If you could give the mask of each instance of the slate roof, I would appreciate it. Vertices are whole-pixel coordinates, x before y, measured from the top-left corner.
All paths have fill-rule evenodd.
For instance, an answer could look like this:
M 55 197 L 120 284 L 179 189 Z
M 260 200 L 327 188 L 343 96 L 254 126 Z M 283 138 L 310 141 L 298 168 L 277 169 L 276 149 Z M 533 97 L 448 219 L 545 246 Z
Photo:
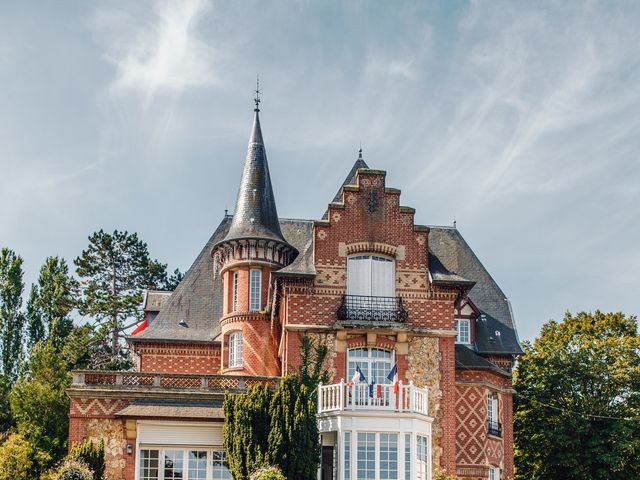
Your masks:
M 268 162 L 260 125 L 258 109 L 256 108 L 249 144 L 237 197 L 236 206 L 231 226 L 223 241 L 254 238 L 274 240 L 285 243 L 280 227 L 269 171 Z
M 362 149 L 360 149 L 358 158 L 356 161 L 334 197 L 331 203 L 342 203 L 342 191 L 344 186 L 349 185 L 356 185 L 356 177 L 358 169 L 368 169 L 369 167 L 363 159 L 362 154 Z M 328 209 L 324 214 L 322 218 L 324 220 L 328 220 Z
M 191 343 L 198 342 L 213 342 L 220 332 L 219 320 L 223 312 L 223 285 L 219 275 L 214 275 L 214 262 L 211 254 L 213 247 L 225 237 L 232 223 L 232 216 L 226 216 L 212 235 L 158 315 L 144 331 L 127 338 L 131 341 L 167 341 Z M 280 271 L 286 274 L 316 274 L 313 265 L 312 236 L 313 220 L 280 219 L 279 226 L 287 242 L 301 253 L 287 268 Z M 179 325 L 183 319 L 187 326 Z
M 191 418 L 216 420 L 225 418 L 221 401 L 205 403 L 199 402 L 189 402 L 191 403 L 156 400 L 151 401 L 147 400 L 136 400 L 129 405 L 115 414 L 116 416 L 125 417 L 150 418 Z
M 482 369 L 491 370 L 504 375 L 510 376 L 510 374 L 493 363 L 482 357 L 466 346 L 461 344 L 455 344 L 455 360 L 456 368 L 469 369 Z
M 476 337 L 475 348 L 480 353 L 510 353 L 517 354 L 522 353 L 509 302 L 506 296 L 471 249 L 458 230 L 453 227 L 429 226 L 430 272 L 434 279 L 453 275 L 457 277 L 475 282 L 468 295 L 471 300 L 480 311 L 481 315 L 476 322 Z

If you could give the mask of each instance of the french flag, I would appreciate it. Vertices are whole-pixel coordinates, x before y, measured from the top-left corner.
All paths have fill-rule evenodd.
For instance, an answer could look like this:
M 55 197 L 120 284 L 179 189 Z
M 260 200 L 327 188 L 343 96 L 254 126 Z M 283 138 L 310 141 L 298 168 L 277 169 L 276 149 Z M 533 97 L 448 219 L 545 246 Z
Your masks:
M 360 382 L 361 381 L 366 381 L 366 379 L 359 366 L 360 365 L 356 365 L 356 369 L 354 374 L 350 381 L 348 382 L 347 386 L 352 386 Z
M 394 393 L 398 393 L 399 389 L 399 382 L 398 375 L 397 364 L 395 364 L 387 376 L 387 377 L 393 384 L 393 389 Z

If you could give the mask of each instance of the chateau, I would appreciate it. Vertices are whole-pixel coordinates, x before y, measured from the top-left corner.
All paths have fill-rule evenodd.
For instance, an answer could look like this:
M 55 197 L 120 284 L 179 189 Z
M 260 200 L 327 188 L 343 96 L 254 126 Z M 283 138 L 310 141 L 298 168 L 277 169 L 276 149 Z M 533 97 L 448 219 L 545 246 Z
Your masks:
M 508 299 L 456 228 L 414 224 L 414 209 L 400 204 L 401 191 L 386 185 L 385 171 L 369 168 L 361 153 L 321 219 L 311 220 L 278 218 L 256 100 L 256 108 L 234 214 L 224 217 L 174 292 L 149 291 L 145 296 L 145 327 L 127 339 L 137 365 L 134 372 L 76 371 L 70 390 L 70 444 L 90 437 L 106 441 L 107 478 L 128 480 L 229 479 L 222 442 L 224 391 L 241 392 L 257 382 L 276 387 L 279 377 L 296 371 L 301 361 L 301 340 L 306 336 L 329 349 L 326 366 L 332 381 L 318 388 L 318 424 L 321 434 L 322 454 L 319 480 L 395 479 L 429 480 L 438 467 L 465 480 L 513 478 L 512 388 L 511 371 L 515 356 L 522 353 Z

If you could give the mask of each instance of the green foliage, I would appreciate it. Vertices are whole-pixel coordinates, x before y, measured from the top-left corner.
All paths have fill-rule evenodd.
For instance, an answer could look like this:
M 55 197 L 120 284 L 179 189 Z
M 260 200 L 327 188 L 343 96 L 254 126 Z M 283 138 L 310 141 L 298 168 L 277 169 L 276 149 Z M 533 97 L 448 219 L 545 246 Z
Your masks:
M 458 477 L 449 474 L 445 471 L 441 469 L 437 469 L 434 473 L 433 480 L 457 480 Z
M 9 397 L 11 410 L 16 423 L 17 431 L 32 444 L 39 454 L 35 464 L 40 473 L 65 456 L 67 449 L 69 400 L 65 392 L 71 381 L 65 361 L 50 343 L 36 344 L 31 353 L 26 374 L 15 383 Z
M 50 339 L 53 347 L 60 348 L 73 329 L 73 322 L 69 315 L 76 303 L 78 291 L 78 282 L 70 276 L 66 261 L 58 257 L 48 257 L 40 270 L 39 277 L 36 284 L 32 285 L 29 299 L 27 305 L 27 328 L 29 339 L 29 344 L 32 348 L 37 342 Z
M 327 353 L 327 346 L 315 344 L 309 337 L 304 337 L 302 343 L 302 363 L 299 374 L 282 378 L 274 394 L 270 393 L 266 387 L 251 387 L 246 394 L 225 395 L 224 409 L 225 413 L 224 444 L 231 472 L 236 479 L 248 478 L 248 474 L 265 465 L 278 465 L 287 478 L 304 480 L 316 478 L 321 448 L 316 419 L 316 402 L 317 386 L 319 382 L 328 380 L 328 375 L 323 366 Z
M 75 261 L 77 274 L 81 279 L 83 294 L 80 304 L 80 313 L 93 316 L 101 327 L 100 333 L 105 336 L 109 335 L 111 340 L 110 345 L 105 344 L 104 350 L 118 361 L 119 343 L 119 334 L 127 321 L 131 322 L 142 318 L 141 306 L 143 290 L 150 286 L 155 287 L 166 280 L 166 265 L 150 259 L 147 246 L 135 233 L 114 231 L 112 235 L 101 230 L 89 236 L 89 245 Z M 104 367 L 104 360 L 100 358 L 101 363 L 92 367 Z
M 0 375 L 0 432 L 6 432 L 13 424 L 13 420 L 10 409 L 9 400 L 8 396 L 10 391 L 10 387 L 8 383 L 5 379 L 3 375 Z
M 250 480 L 287 480 L 278 466 L 270 466 L 261 468 L 256 471 L 250 476 Z
M 70 459 L 66 459 L 49 477 L 50 480 L 94 480 L 94 475 L 87 465 L 77 460 Z
M 162 287 L 165 290 L 171 291 L 175 290 L 184 277 L 184 275 L 177 267 L 172 274 L 168 276 Z
M 73 446 L 68 457 L 73 460 L 75 460 L 87 465 L 92 472 L 94 480 L 102 480 L 103 478 L 105 468 L 104 449 L 104 442 L 101 440 L 98 444 L 94 444 L 89 438 L 85 442 L 79 443 Z
M 25 320 L 20 308 L 22 304 L 22 295 L 24 287 L 22 267 L 23 259 L 8 248 L 1 248 L 0 253 L 0 370 L 10 385 L 16 380 L 18 373 L 18 367 L 23 354 L 23 333 Z
M 229 467 L 234 479 L 246 479 L 250 473 L 261 467 L 268 465 L 267 458 L 269 427 L 270 423 L 269 416 L 269 406 L 272 395 L 266 385 L 254 385 L 244 394 L 233 395 L 226 392 L 224 403 L 225 422 L 224 427 L 224 448 L 228 459 Z
M 640 478 L 640 392 L 640 346 L 636 318 L 619 313 L 602 313 L 598 311 L 592 313 L 567 314 L 561 323 L 552 321 L 544 325 L 538 338 L 531 344 L 525 344 L 525 353 L 520 358 L 514 377 L 514 386 L 516 390 L 514 424 L 515 435 L 517 478 L 531 480 L 547 478 L 609 480 Z
M 18 434 L 11 434 L 4 443 L 0 445 L 0 480 L 32 480 L 34 477 L 33 467 L 35 452 L 33 445 L 22 436 Z
M 309 336 L 303 336 L 301 344 L 301 365 L 299 373 L 299 379 L 301 384 L 305 385 L 311 390 L 316 389 L 319 383 L 327 383 L 329 380 L 328 372 L 324 365 L 328 352 L 326 344 L 318 342 L 314 342 Z

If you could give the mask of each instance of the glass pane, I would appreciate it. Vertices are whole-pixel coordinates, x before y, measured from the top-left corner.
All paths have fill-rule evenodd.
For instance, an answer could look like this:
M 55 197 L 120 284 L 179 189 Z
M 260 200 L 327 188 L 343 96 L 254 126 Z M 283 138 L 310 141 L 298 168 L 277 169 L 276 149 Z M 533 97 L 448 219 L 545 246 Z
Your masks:
M 207 451 L 189 451 L 189 480 L 206 480 L 207 460 Z
M 379 465 L 380 472 L 380 478 L 386 480 L 393 479 L 397 479 L 398 472 L 397 463 L 397 452 L 398 434 L 390 434 L 380 433 L 380 467 Z
M 357 479 L 375 479 L 375 433 L 358 433 L 357 438 Z
M 184 478 L 183 473 L 183 468 L 184 452 L 181 450 L 165 450 L 164 455 L 164 480 L 175 480 L 179 479 L 181 480 Z
M 228 465 L 224 456 L 224 452 L 220 451 L 212 452 L 213 465 L 212 472 L 212 480 L 231 480 L 231 474 L 228 468 Z
M 351 432 L 345 432 L 344 435 L 344 480 L 350 480 L 351 476 Z
M 159 450 L 140 449 L 140 467 L 139 474 L 140 480 L 158 480 L 158 468 Z

